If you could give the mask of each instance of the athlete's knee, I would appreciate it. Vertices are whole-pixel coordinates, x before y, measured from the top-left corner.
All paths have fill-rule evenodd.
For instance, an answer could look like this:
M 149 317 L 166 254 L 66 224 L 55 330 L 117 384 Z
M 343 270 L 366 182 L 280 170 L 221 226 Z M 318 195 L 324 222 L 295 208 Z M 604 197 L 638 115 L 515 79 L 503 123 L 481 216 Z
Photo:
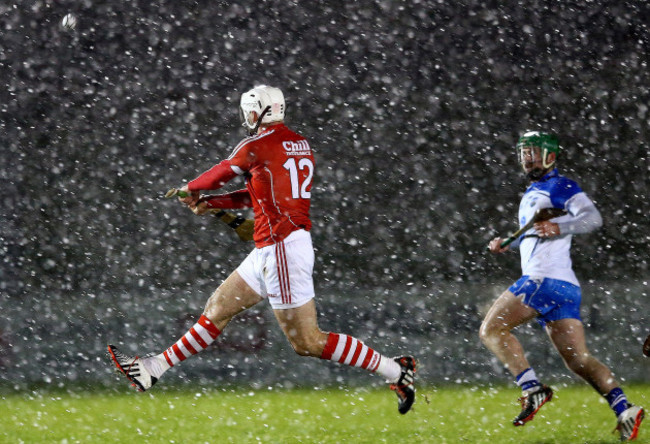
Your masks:
M 219 296 L 216 291 L 208 300 L 204 308 L 203 315 L 207 317 L 218 328 L 222 330 L 226 327 L 233 317 L 233 315 L 225 310 L 223 304 L 219 300 Z
M 205 305 L 204 310 L 204 315 L 213 322 L 217 322 L 219 320 L 223 317 L 221 304 L 219 304 L 218 300 L 219 298 L 218 291 L 215 291 L 208 299 Z
M 480 326 L 478 335 L 480 340 L 486 345 L 495 341 L 498 341 L 500 337 L 504 335 L 507 331 L 507 329 L 504 325 L 500 325 L 497 323 L 492 322 L 488 320 L 484 320 Z
M 491 336 L 491 331 L 485 321 L 484 320 L 479 329 L 478 336 L 482 343 L 486 344 L 490 340 Z
M 484 324 L 481 324 L 481 325 L 478 332 L 479 339 L 480 339 L 482 343 L 485 343 L 487 339 L 487 332 L 484 328 Z

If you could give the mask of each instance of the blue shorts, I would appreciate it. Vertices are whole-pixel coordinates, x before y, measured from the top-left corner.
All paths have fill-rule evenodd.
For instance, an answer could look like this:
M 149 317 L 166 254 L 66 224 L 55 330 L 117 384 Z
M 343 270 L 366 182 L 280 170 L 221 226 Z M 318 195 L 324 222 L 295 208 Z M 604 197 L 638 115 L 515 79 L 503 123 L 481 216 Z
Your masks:
M 568 282 L 549 278 L 538 279 L 534 279 L 524 275 L 508 289 L 517 297 L 523 297 L 522 301 L 526 305 L 536 310 L 539 314 L 537 320 L 542 327 L 546 326 L 546 322 L 569 318 L 580 320 L 581 288 Z

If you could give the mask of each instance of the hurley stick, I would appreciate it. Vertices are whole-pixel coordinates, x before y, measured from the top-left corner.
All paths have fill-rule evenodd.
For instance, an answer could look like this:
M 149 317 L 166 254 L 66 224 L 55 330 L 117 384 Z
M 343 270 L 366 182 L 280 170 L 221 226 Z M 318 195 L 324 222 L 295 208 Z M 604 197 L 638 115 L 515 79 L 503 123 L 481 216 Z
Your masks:
M 565 210 L 557 208 L 543 208 L 536 211 L 533 217 L 523 226 L 519 229 L 513 233 L 507 238 L 501 242 L 500 247 L 504 248 L 515 240 L 523 233 L 530 229 L 535 223 L 548 220 L 567 214 Z
M 212 209 L 207 210 L 213 215 L 234 230 L 238 236 L 243 241 L 253 241 L 254 221 L 236 215 L 221 209 L 212 208 Z M 192 195 L 185 191 L 172 188 L 165 194 L 165 198 L 177 197 L 182 198 L 190 197 Z M 209 200 L 212 196 L 209 195 L 201 197 L 200 201 Z

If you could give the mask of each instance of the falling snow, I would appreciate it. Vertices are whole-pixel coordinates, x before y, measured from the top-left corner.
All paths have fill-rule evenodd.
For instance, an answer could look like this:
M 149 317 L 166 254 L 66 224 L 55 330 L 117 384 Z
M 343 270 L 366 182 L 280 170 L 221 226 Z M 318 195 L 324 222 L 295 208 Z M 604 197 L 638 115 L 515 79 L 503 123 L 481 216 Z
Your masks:
M 574 268 L 584 285 L 583 312 L 593 352 L 624 379 L 650 381 L 646 365 L 638 363 L 641 340 L 650 332 L 648 286 L 649 141 L 650 135 L 649 4 L 641 1 L 389 1 L 351 2 L 243 1 L 27 1 L 0 4 L 0 79 L 0 174 L 5 190 L 1 198 L 0 339 L 0 383 L 19 388 L 29 384 L 112 383 L 103 354 L 107 342 L 123 343 L 138 353 L 165 349 L 198 317 L 209 294 L 252 249 L 210 218 L 199 218 L 163 196 L 168 188 L 184 183 L 226 156 L 243 135 L 236 112 L 240 92 L 262 82 L 282 87 L 288 103 L 287 123 L 310 139 L 318 165 L 312 198 L 313 236 L 317 254 L 315 275 L 322 328 L 350 332 L 387 353 L 412 352 L 423 361 L 422 378 L 432 383 L 508 381 L 505 371 L 479 343 L 476 331 L 486 307 L 519 273 L 518 255 L 495 258 L 484 253 L 490 238 L 513 231 L 519 198 L 526 185 L 513 150 L 518 134 L 532 128 L 557 132 L 564 150 L 559 166 L 564 174 L 578 181 L 604 214 L 604 228 L 574 240 Z M 234 323 L 215 348 L 169 377 L 172 382 L 211 385 L 244 381 L 262 387 L 279 385 L 368 383 L 367 375 L 345 368 L 297 360 L 263 304 Z M 520 332 L 539 369 L 564 382 L 572 379 L 547 343 L 536 340 L 540 328 L 531 325 Z M 67 12 L 78 18 L 74 29 L 60 26 Z

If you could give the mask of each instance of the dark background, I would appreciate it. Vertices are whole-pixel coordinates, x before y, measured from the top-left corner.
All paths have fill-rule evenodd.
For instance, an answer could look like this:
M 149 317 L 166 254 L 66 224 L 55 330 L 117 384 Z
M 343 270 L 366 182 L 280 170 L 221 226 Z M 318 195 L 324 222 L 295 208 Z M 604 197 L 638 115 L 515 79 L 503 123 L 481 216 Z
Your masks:
M 622 341 L 632 355 L 648 329 L 648 162 L 650 5 L 643 1 L 372 1 L 256 2 L 194 1 L 31 1 L 0 5 L 0 173 L 3 183 L 0 232 L 3 366 L 26 369 L 24 351 L 38 344 L 43 350 L 26 381 L 41 379 L 43 364 L 52 365 L 54 377 L 65 380 L 79 361 L 94 363 L 111 339 L 136 344 L 143 336 L 157 339 L 147 346 L 166 348 L 186 327 L 164 324 L 170 316 L 198 315 L 208 294 L 233 270 L 251 249 L 210 217 L 200 218 L 163 196 L 167 188 L 184 183 L 223 158 L 244 135 L 237 109 L 240 93 L 261 82 L 280 87 L 286 95 L 288 125 L 308 138 L 316 152 L 317 168 L 312 196 L 313 236 L 317 254 L 315 278 L 323 313 L 335 324 L 371 341 L 387 318 L 426 342 L 419 350 L 448 356 L 454 373 L 454 350 L 436 349 L 434 332 L 472 339 L 486 305 L 519 275 L 519 255 L 489 256 L 484 251 L 490 238 L 514 230 L 518 201 L 526 186 L 513 147 L 522 131 L 540 129 L 557 133 L 564 151 L 559 163 L 561 172 L 578 181 L 602 212 L 605 226 L 596 233 L 574 239 L 575 272 L 591 291 L 583 307 L 592 335 Z M 447 319 L 437 330 L 427 321 L 412 325 L 421 312 Z M 75 30 L 63 30 L 60 19 L 70 11 L 80 20 Z M 478 345 L 471 361 L 479 369 L 491 356 Z

